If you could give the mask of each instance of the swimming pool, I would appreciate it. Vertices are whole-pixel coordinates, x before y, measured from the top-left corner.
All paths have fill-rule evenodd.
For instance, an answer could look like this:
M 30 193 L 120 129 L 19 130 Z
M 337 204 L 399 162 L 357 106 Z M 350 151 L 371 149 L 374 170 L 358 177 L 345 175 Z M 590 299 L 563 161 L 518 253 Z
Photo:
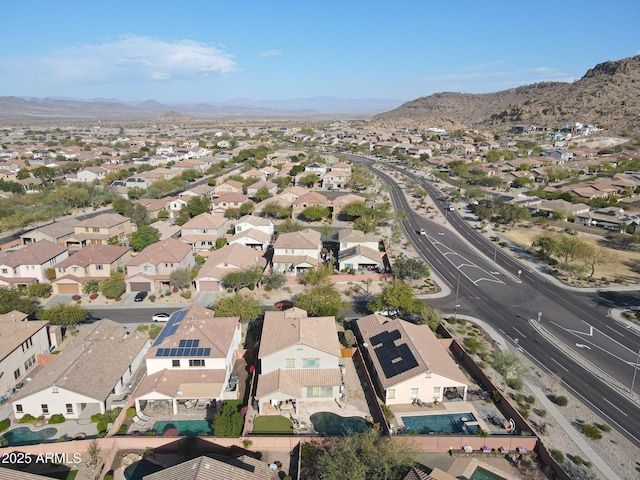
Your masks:
M 146 460 L 140 460 L 129 465 L 124 471 L 124 475 L 127 480 L 142 480 L 146 476 L 159 471 L 163 469 L 163 467 L 154 463 L 150 462 Z
M 461 434 L 465 433 L 474 434 L 479 427 L 477 424 L 473 425 L 465 425 L 466 422 L 475 422 L 477 418 L 471 413 L 457 413 L 453 414 L 421 415 L 401 417 L 403 424 L 408 432 L 417 432 L 421 434 L 430 433 L 437 433 L 448 432 L 454 434 Z
M 344 417 L 328 412 L 319 412 L 311 415 L 310 420 L 313 425 L 313 428 L 316 432 L 329 435 L 344 435 L 351 432 L 358 433 L 364 432 L 367 428 L 367 421 L 360 417 Z
M 5 433 L 2 437 L 7 441 L 9 446 L 18 446 L 33 445 L 41 443 L 45 440 L 52 437 L 57 434 L 57 428 L 49 427 L 35 432 L 26 427 L 19 427 Z
M 480 467 L 477 467 L 472 475 L 471 474 L 470 480 L 504 480 L 504 478 L 491 472 Z
M 163 435 L 168 429 L 176 429 L 179 436 L 213 435 L 213 430 L 209 421 L 203 420 L 178 420 L 176 421 L 157 421 L 154 425 L 153 430 L 159 435 Z

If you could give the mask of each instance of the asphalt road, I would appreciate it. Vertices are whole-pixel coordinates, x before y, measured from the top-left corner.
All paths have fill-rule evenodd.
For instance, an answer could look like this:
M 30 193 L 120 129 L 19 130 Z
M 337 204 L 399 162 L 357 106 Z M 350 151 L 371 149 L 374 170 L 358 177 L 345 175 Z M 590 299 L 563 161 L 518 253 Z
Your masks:
M 628 390 L 631 384 L 636 357 L 640 343 L 640 336 L 613 321 L 607 315 L 609 308 L 640 304 L 635 292 L 603 292 L 579 293 L 564 289 L 531 271 L 468 225 L 459 210 L 447 211 L 445 202 L 434 201 L 447 218 L 445 226 L 423 217 L 412 210 L 400 188 L 391 176 L 376 170 L 376 174 L 391 187 L 390 192 L 395 208 L 407 212 L 408 218 L 403 224 L 407 234 L 428 263 L 449 286 L 452 292 L 448 297 L 433 300 L 428 303 L 446 313 L 458 313 L 481 318 L 498 330 L 517 348 L 542 368 L 559 376 L 564 385 L 636 445 L 640 447 L 640 406 L 623 393 L 601 380 L 585 367 L 586 362 L 575 362 L 574 355 L 580 355 L 609 374 Z M 533 329 L 528 319 L 538 319 L 538 312 L 542 312 L 541 324 L 564 344 L 566 351 L 574 352 L 573 356 L 567 356 Z M 442 195 L 434 186 L 405 170 L 406 175 L 420 179 L 434 199 Z M 374 162 L 367 158 L 349 155 L 351 159 L 371 166 Z M 633 390 L 640 393 L 640 374 Z M 426 235 L 418 235 L 419 228 L 424 228 Z

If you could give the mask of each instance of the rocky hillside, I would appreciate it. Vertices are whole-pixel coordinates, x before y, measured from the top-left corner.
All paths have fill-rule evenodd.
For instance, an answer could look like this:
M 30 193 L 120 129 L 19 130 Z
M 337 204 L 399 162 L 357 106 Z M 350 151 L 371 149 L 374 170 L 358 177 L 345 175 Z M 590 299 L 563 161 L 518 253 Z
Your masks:
M 640 55 L 630 58 L 602 63 L 589 70 L 582 78 L 572 83 L 545 82 L 487 94 L 440 93 L 410 101 L 391 111 L 378 115 L 373 119 L 375 123 L 404 126 L 450 126 L 482 124 L 486 126 L 509 125 L 520 123 L 533 123 L 554 126 L 563 121 L 576 121 L 601 125 L 611 131 L 619 133 L 627 129 L 640 130 Z

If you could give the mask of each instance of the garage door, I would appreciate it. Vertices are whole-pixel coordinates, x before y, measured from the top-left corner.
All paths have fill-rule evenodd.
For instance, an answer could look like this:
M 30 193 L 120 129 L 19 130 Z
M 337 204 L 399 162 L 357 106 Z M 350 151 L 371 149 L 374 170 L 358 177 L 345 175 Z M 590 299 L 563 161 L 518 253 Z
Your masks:
M 58 283 L 57 286 L 58 292 L 61 294 L 78 294 L 80 293 L 79 288 L 79 284 L 74 283 L 66 284 Z
M 151 284 L 148 282 L 133 282 L 131 283 L 130 284 L 130 290 L 134 292 L 145 291 L 147 292 L 151 291 Z
M 199 281 L 198 284 L 198 290 L 201 291 L 219 291 L 219 282 L 215 281 Z

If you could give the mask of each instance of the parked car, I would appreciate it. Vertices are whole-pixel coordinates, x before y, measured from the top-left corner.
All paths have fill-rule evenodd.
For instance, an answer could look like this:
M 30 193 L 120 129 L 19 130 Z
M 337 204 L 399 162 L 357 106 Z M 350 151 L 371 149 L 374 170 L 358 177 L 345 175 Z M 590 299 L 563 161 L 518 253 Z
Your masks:
M 385 310 L 381 310 L 373 312 L 374 315 L 378 315 L 388 317 L 394 317 L 398 315 L 398 311 L 394 309 L 389 309 Z
M 152 320 L 155 322 L 167 322 L 171 315 L 169 313 L 163 312 L 159 312 L 161 313 L 157 313 L 152 316 Z
M 295 306 L 294 305 L 291 301 L 281 301 L 274 304 L 275 307 L 281 310 L 286 310 Z
M 147 296 L 148 294 L 149 293 L 145 291 L 141 291 L 137 293 L 134 299 L 135 302 L 140 302 L 144 300 Z
M 420 228 L 419 231 L 419 235 L 426 236 L 426 232 L 424 228 Z

